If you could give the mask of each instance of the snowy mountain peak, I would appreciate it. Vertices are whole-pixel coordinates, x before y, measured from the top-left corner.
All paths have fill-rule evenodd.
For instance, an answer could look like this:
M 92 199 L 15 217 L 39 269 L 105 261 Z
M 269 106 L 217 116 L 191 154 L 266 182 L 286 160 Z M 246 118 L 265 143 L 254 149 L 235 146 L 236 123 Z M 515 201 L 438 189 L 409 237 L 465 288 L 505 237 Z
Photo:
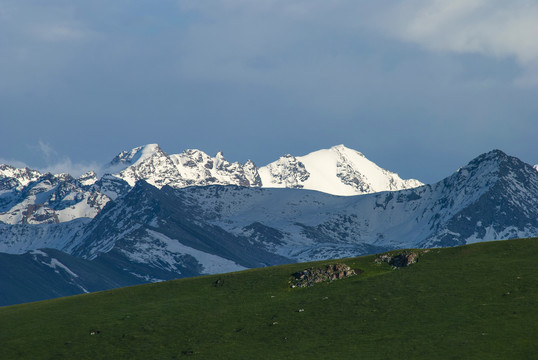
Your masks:
M 147 144 L 147 145 L 136 147 L 129 151 L 123 151 L 118 154 L 111 162 L 104 167 L 103 171 L 106 173 L 118 173 L 126 169 L 127 167 L 135 165 L 138 163 L 142 162 L 156 154 L 163 153 L 158 144 Z
M 289 154 L 286 154 L 274 162 L 269 164 L 266 166 L 259 169 L 259 173 L 264 187 L 287 188 L 304 188 L 304 182 L 310 177 L 310 173 L 306 169 L 305 165 L 295 157 Z
M 475 188 L 485 188 L 496 182 L 499 177 L 499 173 L 500 165 L 507 161 L 509 158 L 506 154 L 498 150 L 494 150 L 487 153 L 481 154 L 466 165 L 458 169 L 455 173 L 443 180 L 444 183 L 452 187 L 464 186 L 469 186 L 468 179 L 470 179 L 475 183 L 471 185 Z
M 4 164 L 0 164 L 0 191 L 4 188 L 16 188 L 20 190 L 22 187 L 26 186 L 31 182 L 35 181 L 44 174 L 38 171 L 27 168 L 18 168 L 8 165 Z
M 189 149 L 179 154 L 166 155 L 155 143 L 120 153 L 109 165 L 108 169 L 115 169 L 115 172 L 109 171 L 133 186 L 137 181 L 142 179 L 159 188 L 165 185 L 180 188 L 190 186 L 219 185 L 231 185 L 263 187 L 308 189 L 345 196 L 392 190 L 398 190 L 423 185 L 417 180 L 403 180 L 396 174 L 383 169 L 367 159 L 362 153 L 346 147 L 342 144 L 318 151 L 299 157 L 287 154 L 266 166 L 259 168 L 250 160 L 243 164 L 237 162 L 231 163 L 226 160 L 221 150 L 213 157 L 198 149 Z
M 464 178 L 472 176 L 481 179 L 481 181 L 485 181 L 488 179 L 495 179 L 509 174 L 509 173 L 523 169 L 527 172 L 532 168 L 530 165 L 526 164 L 517 158 L 510 156 L 499 150 L 493 150 L 477 157 L 459 170 L 446 180 L 462 177 Z
M 489 161 L 498 162 L 504 161 L 510 157 L 507 154 L 500 150 L 496 149 L 495 149 L 480 155 L 471 161 L 470 164 L 477 163 L 485 162 Z
M 295 157 L 289 154 L 259 170 L 262 181 L 264 187 L 285 187 L 311 189 L 337 195 L 347 196 L 377 192 L 398 190 L 420 186 L 422 183 L 416 180 L 403 180 L 396 174 L 381 168 L 366 158 L 362 153 L 348 148 L 343 145 L 339 145 L 316 151 L 300 157 Z
M 351 153 L 358 156 L 365 157 L 362 153 L 358 151 L 347 147 L 343 144 L 339 144 L 341 145 L 336 145 L 331 147 L 330 150 L 343 154 L 347 153 Z
M 79 177 L 78 180 L 83 186 L 87 186 L 95 184 L 98 180 L 98 178 L 97 174 L 93 171 L 88 171 Z
M 223 185 L 260 186 L 259 177 L 256 167 L 249 164 L 230 163 L 224 157 L 223 153 L 219 151 L 214 158 L 199 149 L 186 149 L 183 153 L 168 155 L 156 145 L 147 145 L 145 150 L 138 148 L 124 152 L 122 157 L 116 162 L 126 159 L 123 163 L 124 167 L 114 174 L 128 183 L 132 186 L 139 180 L 145 180 L 150 184 L 159 188 L 167 185 L 177 188 L 181 188 L 190 186 Z M 142 155 L 138 155 L 142 150 Z

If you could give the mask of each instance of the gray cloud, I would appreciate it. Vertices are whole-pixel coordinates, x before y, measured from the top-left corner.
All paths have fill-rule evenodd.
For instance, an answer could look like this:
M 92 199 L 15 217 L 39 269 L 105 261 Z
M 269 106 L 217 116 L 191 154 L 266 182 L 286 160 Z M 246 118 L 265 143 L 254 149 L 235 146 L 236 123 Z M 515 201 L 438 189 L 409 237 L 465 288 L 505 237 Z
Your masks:
M 222 149 L 231 161 L 251 158 L 260 166 L 285 153 L 301 154 L 340 143 L 358 149 L 384 167 L 424 181 L 438 180 L 478 154 L 496 147 L 534 163 L 537 88 L 532 82 L 534 38 L 519 39 L 517 24 L 528 30 L 536 6 L 527 1 L 528 12 L 521 11 L 524 1 L 503 2 L 417 1 L 388 0 L 383 2 L 347 0 L 267 0 L 161 1 L 157 2 L 64 1 L 0 0 L 0 90 L 1 128 L 6 140 L 0 143 L 0 155 L 43 168 L 63 161 L 47 161 L 40 152 L 23 144 L 38 144 L 41 138 L 59 154 L 68 154 L 66 167 L 93 162 L 106 163 L 119 151 L 155 141 L 170 153 L 193 147 L 213 154 Z M 528 79 L 529 87 L 515 86 L 518 79 Z M 500 30 L 491 27 L 496 19 L 503 25 Z M 504 40 L 494 38 L 507 33 Z
M 68 157 L 64 157 L 59 160 L 45 167 L 37 169 L 44 173 L 49 172 L 53 174 L 58 174 L 67 173 L 75 177 L 78 177 L 83 174 L 91 170 L 94 171 L 99 172 L 101 167 L 100 165 L 94 162 L 88 163 L 75 163 Z
M 472 53 L 501 58 L 505 57 L 514 58 L 526 71 L 525 76 L 517 79 L 519 83 L 529 85 L 538 85 L 538 39 L 535 35 L 538 31 L 538 5 L 535 1 L 525 0 L 504 1 L 500 0 L 439 0 L 433 1 L 415 0 L 402 3 L 391 9 L 390 21 L 384 22 L 394 36 L 423 46 L 428 49 L 436 51 L 447 51 L 459 53 Z
M 38 140 L 38 145 L 34 147 L 39 151 L 47 163 L 48 163 L 54 160 L 54 159 L 57 155 L 57 153 L 50 144 L 45 142 L 41 140 Z

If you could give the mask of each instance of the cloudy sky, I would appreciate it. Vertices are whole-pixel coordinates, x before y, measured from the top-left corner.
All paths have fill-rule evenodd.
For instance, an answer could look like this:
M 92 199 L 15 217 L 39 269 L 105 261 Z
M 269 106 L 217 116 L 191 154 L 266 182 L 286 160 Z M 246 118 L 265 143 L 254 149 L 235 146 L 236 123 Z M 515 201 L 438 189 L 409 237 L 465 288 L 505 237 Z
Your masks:
M 341 143 L 360 151 L 384 168 L 427 182 L 439 181 L 479 154 L 498 148 L 531 164 L 538 163 L 538 3 L 534 0 L 382 0 L 220 0 L 140 1 L 0 0 L 0 160 L 11 164 L 76 172 L 107 162 L 120 151 L 148 143 L 158 143 L 170 154 L 194 147 L 213 155 L 221 149 L 228 160 L 243 162 L 250 158 L 258 165 L 264 165 L 287 153 L 299 155 Z

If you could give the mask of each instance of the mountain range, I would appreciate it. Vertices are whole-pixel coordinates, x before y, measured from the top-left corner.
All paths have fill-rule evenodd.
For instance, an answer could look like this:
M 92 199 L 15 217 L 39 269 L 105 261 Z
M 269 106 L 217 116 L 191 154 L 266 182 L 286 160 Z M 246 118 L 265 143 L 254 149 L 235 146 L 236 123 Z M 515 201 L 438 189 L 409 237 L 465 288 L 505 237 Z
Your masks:
M 169 155 L 153 144 L 122 152 L 100 170 L 102 177 L 91 171 L 76 179 L 66 174 L 42 174 L 33 170 L 0 165 L 0 250 L 5 274 L 0 281 L 2 304 L 7 304 L 155 281 L 293 262 L 354 256 L 400 248 L 452 246 L 481 241 L 537 236 L 538 232 L 538 170 L 498 150 L 482 154 L 439 183 L 425 185 L 416 180 L 402 180 L 398 175 L 380 168 L 358 152 L 340 145 L 299 157 L 287 155 L 259 169 L 250 160 L 243 164 L 226 162 L 221 152 L 213 158 L 199 150 L 187 150 L 181 154 Z M 31 288 L 36 282 L 40 284 L 39 296 L 29 297 L 22 289 Z

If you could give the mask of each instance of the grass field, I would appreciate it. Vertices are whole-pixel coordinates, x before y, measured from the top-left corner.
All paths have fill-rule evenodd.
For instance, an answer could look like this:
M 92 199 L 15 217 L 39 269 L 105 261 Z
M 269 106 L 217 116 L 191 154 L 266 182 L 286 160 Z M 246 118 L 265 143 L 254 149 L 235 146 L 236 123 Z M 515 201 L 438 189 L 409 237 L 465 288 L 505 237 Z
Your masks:
M 0 359 L 282 359 L 538 359 L 538 238 L 483 243 L 454 248 L 433 249 L 421 256 L 416 264 L 395 270 L 387 264 L 374 264 L 374 256 L 306 264 L 296 264 L 151 284 L 40 302 L 0 308 Z M 288 282 L 292 273 L 309 267 L 341 262 L 364 271 L 361 275 L 305 288 L 290 288 Z

